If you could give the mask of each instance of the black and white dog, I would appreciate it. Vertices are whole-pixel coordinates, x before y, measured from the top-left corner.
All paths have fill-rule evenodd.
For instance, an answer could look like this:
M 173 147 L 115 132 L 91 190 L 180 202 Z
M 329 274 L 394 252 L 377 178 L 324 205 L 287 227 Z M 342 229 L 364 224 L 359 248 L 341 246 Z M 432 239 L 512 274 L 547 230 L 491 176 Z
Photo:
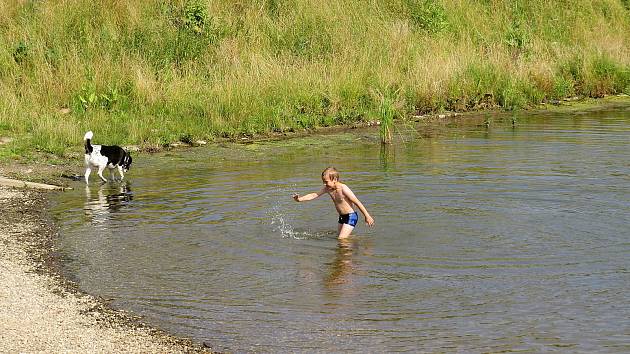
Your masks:
M 87 185 L 92 167 L 98 168 L 98 175 L 102 181 L 107 182 L 107 180 L 102 176 L 103 171 L 106 167 L 110 169 L 110 176 L 114 177 L 113 169 L 117 167 L 122 181 L 124 177 L 123 173 L 128 171 L 132 162 L 132 158 L 130 154 L 122 148 L 118 146 L 94 145 L 90 144 L 93 137 L 93 131 L 89 131 L 84 135 L 85 157 L 85 163 L 86 167 L 85 176 L 85 180 Z

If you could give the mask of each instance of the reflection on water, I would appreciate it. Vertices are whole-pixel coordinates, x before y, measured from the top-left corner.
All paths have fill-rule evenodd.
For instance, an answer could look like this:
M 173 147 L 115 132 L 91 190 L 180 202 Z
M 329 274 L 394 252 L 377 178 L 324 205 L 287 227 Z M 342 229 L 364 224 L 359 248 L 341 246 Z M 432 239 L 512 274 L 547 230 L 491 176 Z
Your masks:
M 122 182 L 115 182 L 105 183 L 96 187 L 85 184 L 85 199 L 84 210 L 86 218 L 93 224 L 105 224 L 110 218 L 112 214 L 117 212 L 134 199 L 132 194 L 129 181 Z
M 380 153 L 379 157 L 382 170 L 387 172 L 391 170 L 395 162 L 395 149 L 391 145 L 387 144 L 382 144 L 380 149 Z
M 345 284 L 351 281 L 351 275 L 353 268 L 352 255 L 353 257 L 354 250 L 357 246 L 357 242 L 355 238 L 349 238 L 347 239 L 340 239 L 338 242 L 338 246 L 336 250 L 335 258 L 331 265 L 330 270 L 326 282 L 327 287 L 332 288 L 336 287 L 336 286 Z
M 630 309 L 627 305 L 630 214 L 630 110 L 619 109 L 568 115 L 547 114 L 504 119 L 480 119 L 472 124 L 435 125 L 390 146 L 379 145 L 376 131 L 298 139 L 277 143 L 218 146 L 186 152 L 143 156 L 125 182 L 78 188 L 60 195 L 55 211 L 61 230 L 60 251 L 67 260 L 66 271 L 87 292 L 114 299 L 113 304 L 171 332 L 213 344 L 216 350 L 243 352 L 550 352 L 629 352 Z M 349 239 L 337 241 L 337 215 L 328 197 L 297 205 L 290 194 L 309 192 L 321 186 L 320 170 L 332 164 L 379 222 L 372 229 L 359 224 Z
M 324 282 L 328 295 L 334 298 L 342 296 L 345 297 L 351 297 L 362 292 L 360 282 L 357 281 L 361 275 L 361 268 L 356 258 L 360 257 L 365 262 L 371 254 L 371 241 L 368 239 L 362 239 L 358 237 L 348 237 L 350 238 L 338 239 L 332 262 L 329 263 L 329 270 L 324 278 Z

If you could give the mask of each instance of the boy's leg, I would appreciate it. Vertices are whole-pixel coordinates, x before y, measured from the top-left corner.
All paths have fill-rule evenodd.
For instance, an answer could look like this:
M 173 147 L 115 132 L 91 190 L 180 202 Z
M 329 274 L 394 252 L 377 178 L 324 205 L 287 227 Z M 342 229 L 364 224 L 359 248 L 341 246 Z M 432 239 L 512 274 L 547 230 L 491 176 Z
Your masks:
M 346 238 L 350 235 L 354 228 L 354 227 L 348 224 L 339 224 L 339 231 L 338 238 L 341 239 Z

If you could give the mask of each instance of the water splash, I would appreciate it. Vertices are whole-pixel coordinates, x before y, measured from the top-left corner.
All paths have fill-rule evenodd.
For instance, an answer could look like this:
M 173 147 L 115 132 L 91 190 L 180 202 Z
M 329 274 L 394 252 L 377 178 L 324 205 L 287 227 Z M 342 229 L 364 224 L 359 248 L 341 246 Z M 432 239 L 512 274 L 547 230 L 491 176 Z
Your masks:
M 269 213 L 271 217 L 271 224 L 275 233 L 279 233 L 283 238 L 306 239 L 310 237 L 310 233 L 305 231 L 299 231 L 295 230 L 293 226 L 289 222 L 289 218 L 285 211 L 287 209 L 285 206 L 283 201 L 277 200 L 270 209 Z
M 272 205 L 267 212 L 271 220 L 271 225 L 273 228 L 273 232 L 280 234 L 284 238 L 289 238 L 299 240 L 318 238 L 323 236 L 306 230 L 296 230 L 294 226 L 290 222 L 294 217 L 289 214 L 288 210 L 293 210 L 292 204 L 295 203 L 291 197 L 291 195 L 295 193 L 296 185 L 293 184 L 285 187 L 280 187 L 273 190 L 274 193 L 265 193 L 264 199 L 266 199 L 268 205 Z

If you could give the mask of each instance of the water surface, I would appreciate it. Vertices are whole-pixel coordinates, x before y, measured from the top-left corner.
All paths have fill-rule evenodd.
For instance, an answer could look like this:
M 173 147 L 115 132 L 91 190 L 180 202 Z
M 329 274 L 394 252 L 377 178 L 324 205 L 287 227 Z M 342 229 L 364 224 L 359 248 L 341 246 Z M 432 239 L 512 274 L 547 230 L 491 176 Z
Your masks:
M 444 126 L 409 135 L 409 128 L 400 128 L 399 141 L 385 151 L 376 141 L 377 131 L 356 131 L 335 135 L 247 145 L 225 145 L 135 158 L 126 183 L 76 185 L 76 190 L 60 194 L 54 210 L 61 227 L 60 249 L 68 275 L 84 290 L 111 300 L 114 307 L 125 309 L 170 332 L 210 343 L 214 349 L 238 352 L 386 352 L 403 351 L 444 352 L 533 351 L 626 352 L 630 350 L 629 262 L 630 248 L 630 110 L 624 107 L 586 113 L 519 115 L 515 126 L 494 116 L 489 128 L 482 124 Z M 316 191 L 321 187 L 320 172 L 328 165 L 337 166 L 343 178 L 377 220 L 374 229 L 360 223 L 350 240 L 336 240 L 337 216 L 328 196 L 306 203 L 295 203 L 289 195 Z

